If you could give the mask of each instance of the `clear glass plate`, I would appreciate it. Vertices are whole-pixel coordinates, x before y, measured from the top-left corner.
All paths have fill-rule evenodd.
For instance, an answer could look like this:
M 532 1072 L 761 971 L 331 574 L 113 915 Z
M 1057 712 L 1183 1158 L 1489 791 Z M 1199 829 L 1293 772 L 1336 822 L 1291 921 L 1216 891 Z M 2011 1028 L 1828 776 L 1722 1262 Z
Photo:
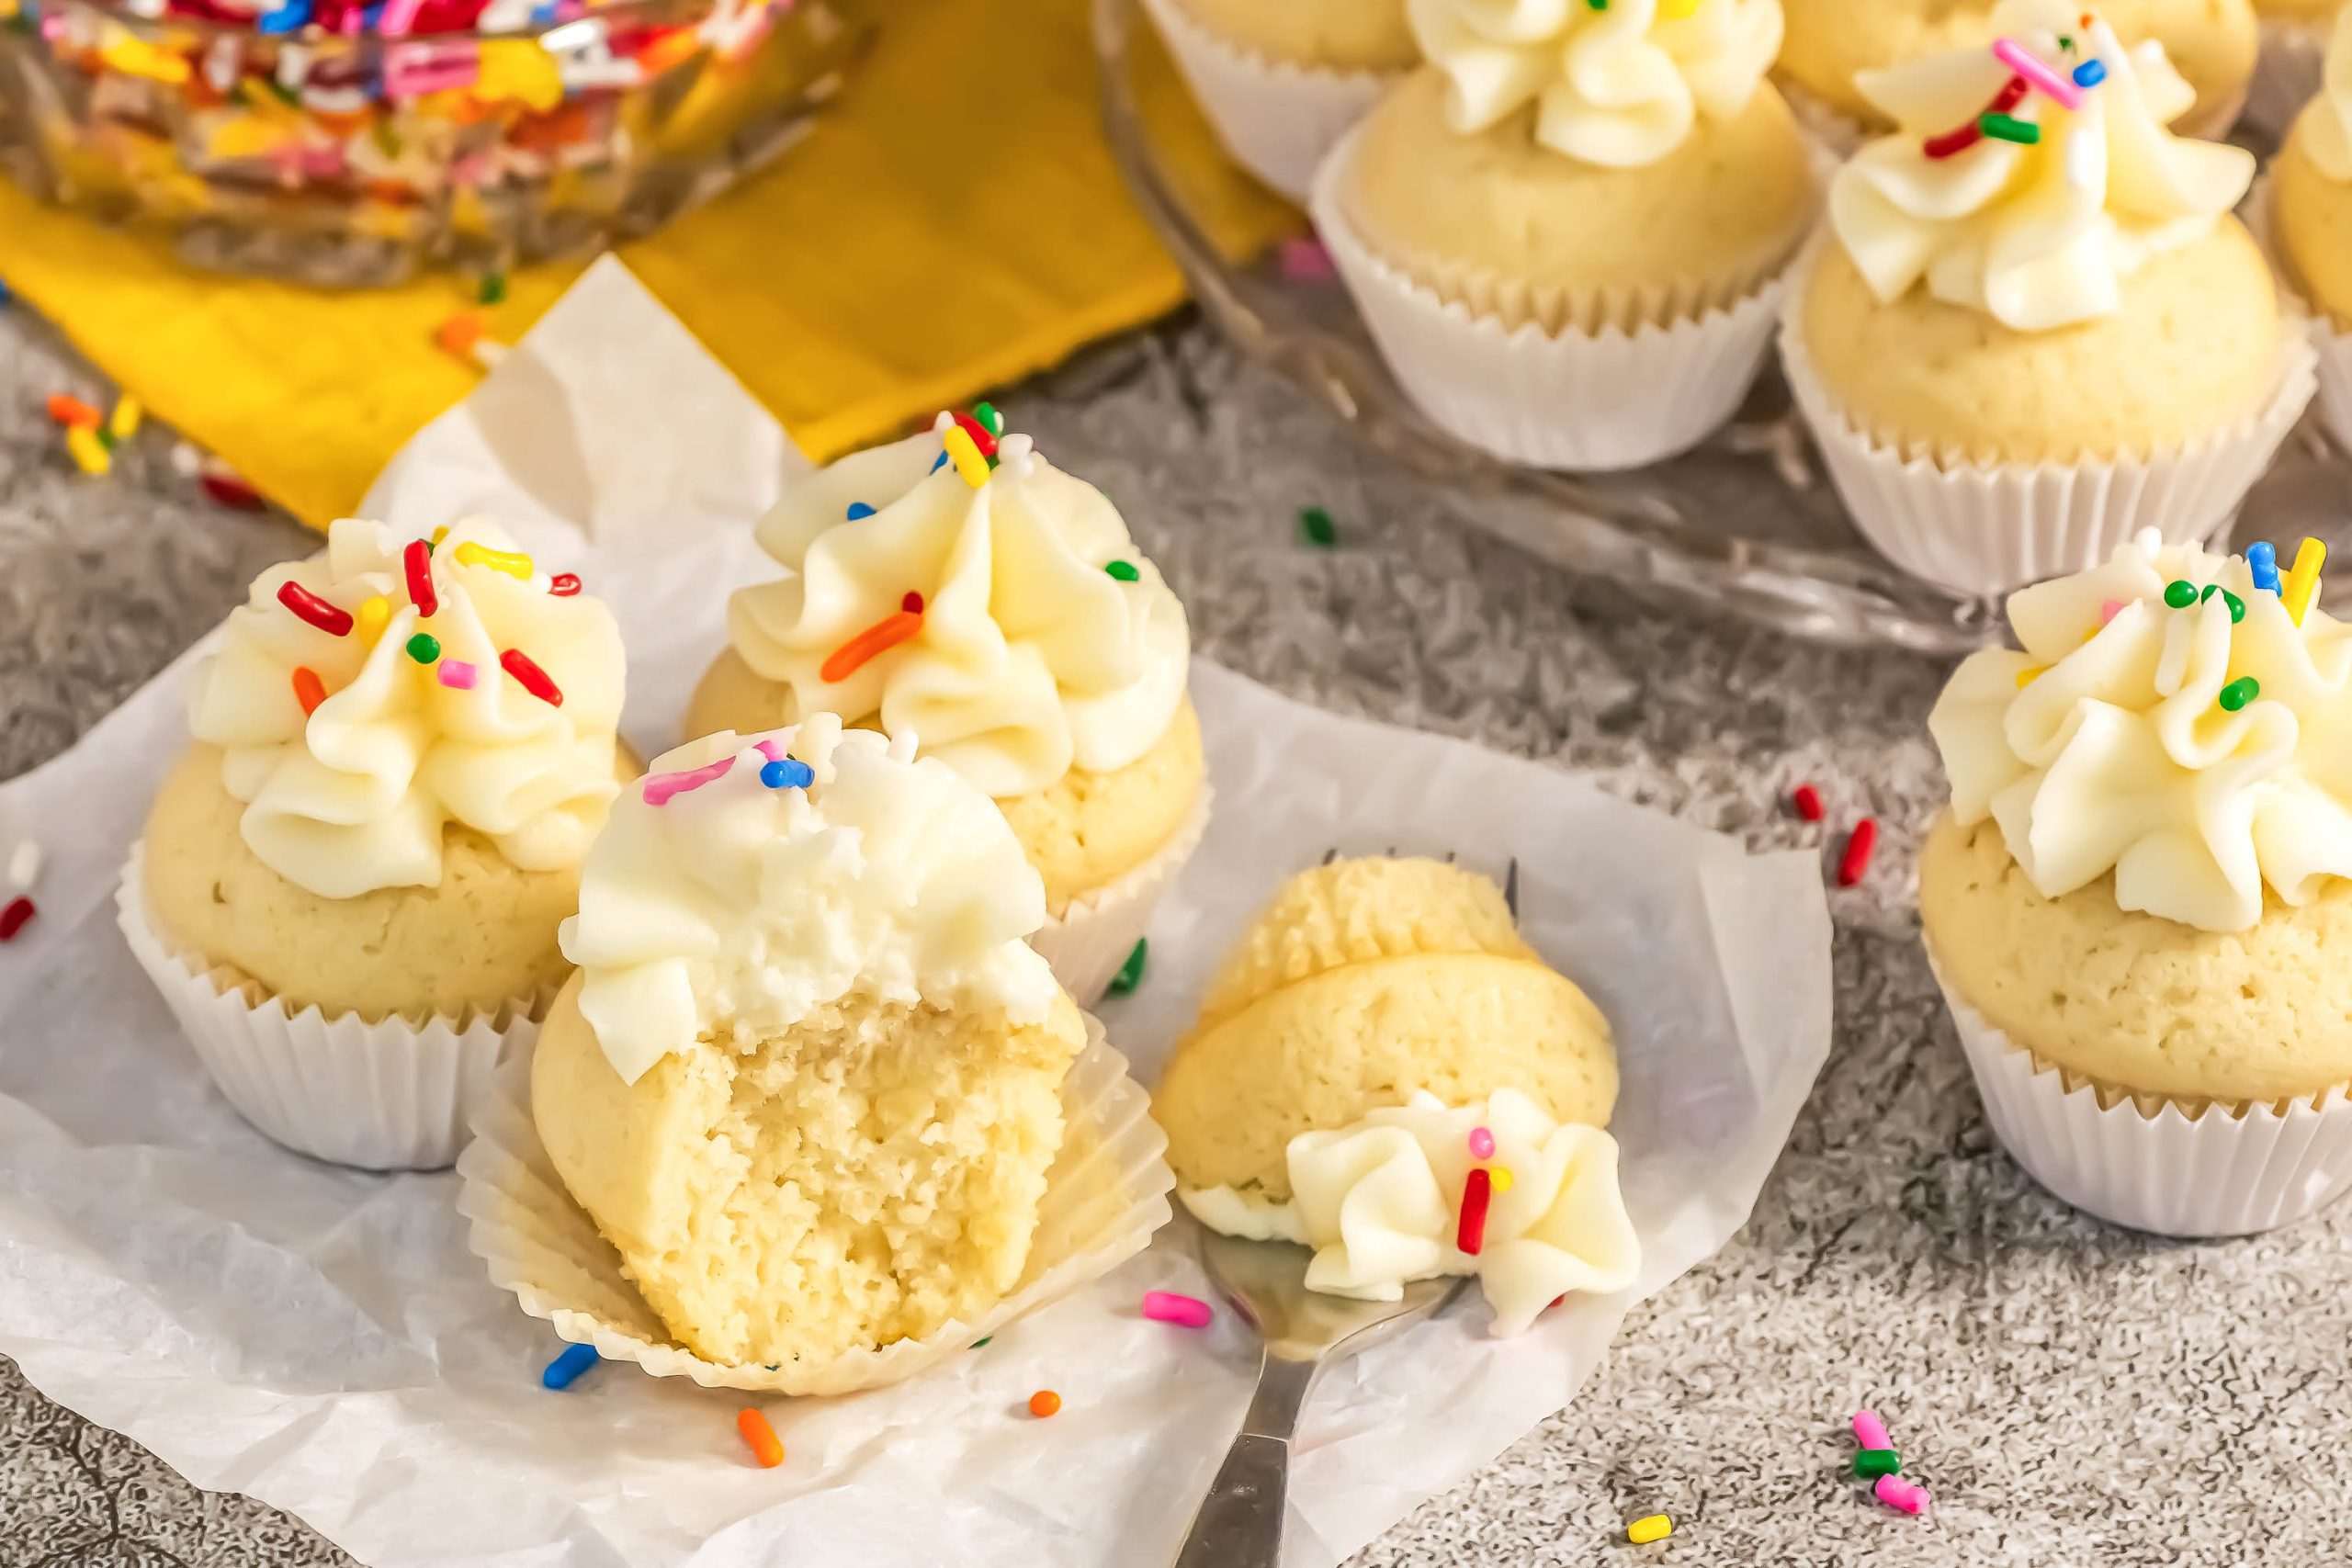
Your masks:
M 1687 611 L 1727 612 L 1800 637 L 1837 644 L 1957 654 L 2001 638 L 1998 602 L 1966 598 L 1910 578 L 1876 554 L 1852 527 L 1808 443 L 1776 366 L 1769 367 L 1733 423 L 1693 452 L 1648 468 L 1615 475 L 1571 476 L 1511 465 L 1467 446 L 1430 423 L 1396 384 L 1337 280 L 1293 277 L 1273 256 L 1238 265 L 1218 251 L 1201 210 L 1170 164 L 1165 121 L 1146 112 L 1136 70 L 1160 49 L 1138 0 L 1093 0 L 1095 32 L 1111 148 L 1136 199 L 1183 269 L 1202 310 L 1245 355 L 1283 375 L 1340 416 L 1366 444 L 1433 486 L 1460 517 L 1566 570 L 1608 579 L 1645 598 Z M 2307 423 L 2248 502 L 2240 525 L 2245 536 L 2290 540 L 2316 534 L 2341 548 L 2352 471 Z

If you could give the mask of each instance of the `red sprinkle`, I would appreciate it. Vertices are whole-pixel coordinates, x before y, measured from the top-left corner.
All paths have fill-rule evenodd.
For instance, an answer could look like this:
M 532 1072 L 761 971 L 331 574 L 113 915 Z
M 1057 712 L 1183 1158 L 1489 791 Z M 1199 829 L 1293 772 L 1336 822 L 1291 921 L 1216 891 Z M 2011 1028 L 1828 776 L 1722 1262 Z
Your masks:
M 0 943 L 13 940 L 38 912 L 31 897 L 19 896 L 0 910 Z
M 1863 818 L 1856 823 L 1849 835 L 1838 869 L 1838 885 L 1842 887 L 1851 887 L 1860 884 L 1866 875 L 1879 829 L 1873 818 Z
M 545 672 L 519 649 L 508 649 L 500 654 L 500 663 L 506 671 L 529 693 L 552 705 L 560 706 L 563 700 L 561 693 Z
M 1807 822 L 1819 822 L 1825 818 L 1826 809 L 1818 790 L 1809 784 L 1797 786 L 1792 796 L 1793 807 L 1800 818 Z
M 242 479 L 228 474 L 207 472 L 198 476 L 199 486 L 216 503 L 232 509 L 243 511 L 259 511 L 264 509 L 265 503 L 260 494 Z
M 577 595 L 582 590 L 582 581 L 578 574 L 568 572 L 555 574 L 550 580 L 549 592 L 552 596 L 566 597 Z
M 1487 1168 L 1478 1166 L 1468 1172 L 1457 1230 L 1456 1247 L 1462 1253 L 1476 1256 L 1482 1250 L 1487 1219 L 1492 1194 L 1491 1176 Z
M 308 667 L 296 667 L 292 672 L 291 681 L 293 690 L 306 717 L 313 713 L 325 698 L 326 694 L 320 676 Z
M 2023 77 L 2012 76 L 2009 81 L 1978 116 L 1947 132 L 1927 139 L 1922 151 L 1928 158 L 1939 160 L 1951 157 L 1980 142 L 1984 138 L 1981 121 L 1984 114 L 2007 114 L 2022 101 L 2030 88 Z
M 351 615 L 289 580 L 281 585 L 277 599 L 294 615 L 318 629 L 336 637 L 347 636 L 354 627 L 354 620 Z
M 430 617 L 437 612 L 437 596 L 431 574 L 431 547 L 425 540 L 414 539 L 406 546 L 403 552 L 403 565 L 409 594 L 421 616 Z
M 952 415 L 955 423 L 968 434 L 983 458 L 996 456 L 998 451 L 997 438 L 971 415 L 964 412 L 956 412 Z

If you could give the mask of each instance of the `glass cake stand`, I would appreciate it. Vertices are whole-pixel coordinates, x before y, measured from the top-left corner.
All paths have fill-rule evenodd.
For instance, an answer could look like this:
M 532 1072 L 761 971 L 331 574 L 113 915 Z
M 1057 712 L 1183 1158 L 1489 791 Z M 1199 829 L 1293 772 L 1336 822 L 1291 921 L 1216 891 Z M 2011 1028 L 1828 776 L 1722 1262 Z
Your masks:
M 1239 264 L 1222 254 L 1169 160 L 1166 126 L 1144 112 L 1136 70 L 1160 45 L 1138 0 L 1092 0 L 1109 143 L 1135 197 L 1184 271 L 1202 310 L 1247 357 L 1277 372 L 1340 417 L 1365 444 L 1433 487 L 1459 517 L 1562 568 L 1611 581 L 1648 600 L 1687 610 L 1720 611 L 1821 642 L 1956 655 L 2002 639 L 1998 601 L 1962 597 L 1908 576 L 1875 553 L 1851 525 L 1805 437 L 1776 365 L 1769 367 L 1734 423 L 1694 451 L 1647 468 L 1612 475 L 1566 475 L 1510 464 L 1461 443 L 1430 423 L 1397 387 L 1336 277 L 1300 276 L 1272 255 Z M 2307 421 L 2246 504 L 2239 528 L 2245 536 L 2292 540 L 2311 533 L 2344 548 L 2352 469 Z

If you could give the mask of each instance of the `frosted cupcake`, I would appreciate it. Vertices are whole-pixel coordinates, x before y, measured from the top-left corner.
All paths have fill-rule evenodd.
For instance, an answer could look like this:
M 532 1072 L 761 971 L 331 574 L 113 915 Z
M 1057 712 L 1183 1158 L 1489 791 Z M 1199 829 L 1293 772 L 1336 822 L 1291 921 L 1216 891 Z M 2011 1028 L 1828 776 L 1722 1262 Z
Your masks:
M 1410 1280 L 1476 1274 L 1502 1336 L 1521 1331 L 1565 1292 L 1621 1291 L 1636 1278 L 1640 1250 L 1617 1188 L 1618 1148 L 1603 1129 L 1614 1102 L 1617 1073 L 1608 1024 L 1589 998 L 1520 941 L 1502 895 L 1486 879 L 1435 861 L 1341 861 L 1294 878 L 1250 927 L 1213 979 L 1195 1027 L 1178 1045 L 1153 1100 L 1186 1208 L 1213 1230 L 1310 1246 L 1309 1289 L 1367 1299 L 1395 1300 Z
M 2267 187 L 2270 235 L 2290 285 L 2313 310 L 2312 337 L 2318 348 L 2322 411 L 2338 441 L 2352 444 L 2352 9 L 2340 14 L 2329 51 L 2323 89 L 2303 110 L 2272 167 Z
M 2261 129 L 2281 135 L 2320 86 L 2324 58 L 2335 19 L 2342 8 L 2342 0 L 2252 0 L 2260 23 L 2261 54 L 2247 105 L 2247 118 Z
M 1294 200 L 1304 201 L 1315 169 L 1333 144 L 1390 84 L 1419 61 L 1402 0 L 1146 0 L 1146 6 L 1193 94 L 1227 152 L 1260 180 Z
M 688 733 L 763 730 L 818 711 L 910 736 L 996 799 L 1044 880 L 1049 919 L 1033 939 L 1082 1006 L 1098 998 L 1140 938 L 1154 905 L 1198 843 L 1209 804 L 1200 729 L 1186 693 L 1189 639 L 1184 610 L 1100 491 L 1050 465 L 1023 435 L 998 436 L 992 410 L 985 419 L 942 417 L 934 432 L 851 456 L 797 484 L 758 528 L 759 541 L 787 575 L 737 592 L 729 604 L 730 644 L 702 680 L 687 713 Z
M 1120 1064 L 1023 937 L 1044 919 L 1043 884 L 992 803 L 941 761 L 822 714 L 790 731 L 707 738 L 663 757 L 619 802 L 590 856 L 563 949 L 581 967 L 552 1011 L 529 1067 L 528 1120 L 492 1115 L 461 1167 L 476 1247 L 527 1306 L 605 1355 L 730 1385 L 822 1393 L 890 1381 L 966 1348 L 1009 1315 L 1104 1270 L 1140 1247 L 1167 1213 L 1161 1145 Z M 571 1201 L 532 1175 L 551 1167 Z
M 1782 99 L 1763 79 L 1781 34 L 1778 0 L 1701 0 L 1694 6 L 1636 0 L 1600 9 L 1562 3 L 1498 7 L 1477 0 L 1414 0 L 1408 15 L 1430 63 L 1388 94 L 1325 163 L 1311 209 L 1368 326 L 1404 389 L 1433 421 L 1461 440 L 1512 461 L 1567 469 L 1623 469 L 1691 447 L 1737 408 L 1768 346 L 1782 275 L 1814 221 L 1817 199 L 1807 145 Z
M 1871 137 L 1896 129 L 1894 121 L 1855 85 L 1860 73 L 1955 50 L 1987 48 L 2000 33 L 1995 0 L 1783 0 L 1788 30 L 1775 74 L 1799 112 L 1837 152 L 1849 152 Z M 2195 91 L 2195 100 L 2179 123 L 2181 133 L 2218 140 L 2227 134 L 2244 102 L 2256 65 L 2259 39 L 2253 0 L 2115 0 L 2101 9 L 2127 48 L 2153 39 Z
M 1981 652 L 1961 666 L 1934 711 L 1930 726 L 1951 784 L 1951 807 L 1928 834 L 1918 879 L 1926 940 L 1996 1132 L 2023 1166 L 2061 1198 L 2120 1224 L 2177 1235 L 2232 1235 L 2300 1219 L 2352 1185 L 2352 973 L 2330 956 L 2352 937 L 2352 772 L 2338 739 L 2352 722 L 2352 630 L 2315 607 L 2321 547 L 2310 541 L 2283 575 L 2268 546 L 2251 547 L 2248 560 L 2163 543 L 2151 531 L 2097 570 L 2019 592 L 2008 604 L 2020 649 Z
M 580 865 L 631 761 L 615 739 L 624 685 L 624 657 L 614 619 L 569 573 L 545 573 L 493 525 L 469 521 L 432 540 L 407 538 L 375 522 L 335 522 L 322 555 L 266 571 L 194 676 L 189 721 L 195 743 L 164 780 L 119 899 L 124 931 L 223 1091 L 247 1119 L 286 1145 L 331 1160 L 379 1168 L 446 1166 L 456 1156 L 469 1100 L 503 1050 L 529 1043 L 537 1017 L 569 972 L 556 933 L 575 906 Z
M 2144 524 L 2174 540 L 2200 539 L 2228 518 L 2312 394 L 2311 352 L 2254 239 L 2231 213 L 2253 176 L 2251 154 L 2165 132 L 2192 94 L 2152 49 L 2127 54 L 2107 25 L 2054 0 L 2007 0 L 1996 17 L 2018 53 L 1967 50 L 1864 75 L 1860 85 L 1904 130 L 1860 151 L 1832 182 L 1829 231 L 1792 292 L 1781 346 L 1791 382 L 1838 490 L 1862 533 L 1901 568 L 1957 591 L 1985 594 L 2096 563 Z

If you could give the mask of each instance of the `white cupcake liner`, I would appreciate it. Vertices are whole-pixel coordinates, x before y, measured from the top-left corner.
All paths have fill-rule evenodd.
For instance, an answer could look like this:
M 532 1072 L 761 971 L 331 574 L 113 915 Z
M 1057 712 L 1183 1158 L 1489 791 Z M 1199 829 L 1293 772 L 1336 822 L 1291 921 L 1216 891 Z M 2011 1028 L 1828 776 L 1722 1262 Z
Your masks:
M 1236 47 L 1187 16 L 1179 0 L 1143 0 L 1194 97 L 1227 153 L 1259 180 L 1295 202 L 1304 202 L 1317 167 L 1330 149 L 1404 73 L 1315 69 L 1265 60 Z
M 1351 142 L 1343 141 L 1317 177 L 1309 210 L 1370 331 L 1403 389 L 1430 419 L 1463 442 L 1510 461 L 1563 470 L 1604 471 L 1641 467 L 1686 451 L 1727 422 L 1740 406 L 1766 355 L 1780 310 L 1785 274 L 1774 276 L 1738 302 L 1663 326 L 1550 333 L 1532 321 L 1515 327 L 1441 296 L 1374 254 L 1343 213 L 1337 185 Z
M 2228 522 L 2307 406 L 2315 389 L 2315 355 L 2299 310 L 2284 308 L 2276 390 L 2259 411 L 2233 426 L 2176 451 L 2079 464 L 1980 464 L 1961 454 L 1911 455 L 1865 434 L 1838 408 L 1809 356 L 1800 319 L 1809 276 L 1828 238 L 1812 246 L 1792 282 L 1780 344 L 1784 370 L 1828 472 L 1857 528 L 1887 559 L 1917 577 L 1967 594 L 1994 594 L 2098 565 L 2143 528 L 2154 526 L 2168 543 L 2200 542 Z
M 547 998 L 521 999 L 498 1012 L 465 1020 L 437 1018 L 418 1025 L 395 1017 L 371 1022 L 351 1012 L 328 1018 L 315 1004 L 292 1012 L 276 997 L 254 1001 L 193 956 L 175 954 L 156 932 L 145 906 L 142 840 L 132 846 L 117 893 L 118 922 L 130 949 L 171 1010 L 217 1086 L 243 1118 L 279 1145 L 325 1161 L 373 1170 L 438 1169 L 451 1166 L 469 1137 L 469 1118 L 503 1056 L 527 1058 L 539 1025 L 532 1015 Z
M 2315 367 L 2321 423 L 2338 445 L 2352 451 L 2352 335 L 2339 330 L 2328 311 L 2315 306 L 2291 265 L 2276 231 L 2270 174 L 2267 170 L 2256 181 L 2243 208 L 2242 217 L 2269 255 L 2281 288 L 2307 318 L 2309 336 L 2317 356 Z
M 2276 139 L 2283 138 L 2292 122 L 2321 88 L 2328 38 L 2327 25 L 2290 19 L 2265 19 L 2261 25 L 2261 49 L 2245 100 L 2245 118 L 2248 122 Z
M 1148 928 L 1150 917 L 1198 846 L 1209 818 L 1213 793 L 1204 782 L 1191 812 L 1168 842 L 1149 859 L 1106 885 L 1073 900 L 1059 918 L 1053 918 L 1029 939 L 1031 946 L 1046 958 L 1065 988 L 1081 1008 L 1091 1008 L 1102 998 Z
M 1016 1288 L 989 1310 L 919 1339 L 845 1354 L 818 1367 L 711 1362 L 677 1345 L 621 1269 L 619 1256 L 570 1195 L 545 1153 L 528 1110 L 529 1062 L 518 1056 L 497 1073 L 475 1119 L 475 1138 L 458 1160 L 458 1210 L 469 1222 L 469 1247 L 486 1262 L 492 1281 L 566 1340 L 592 1345 L 605 1360 L 633 1361 L 656 1377 L 685 1377 L 704 1387 L 802 1395 L 831 1395 L 899 1382 L 962 1353 L 1009 1323 L 1102 1276 L 1140 1251 L 1170 1216 L 1174 1177 L 1165 1159 L 1166 1138 L 1149 1114 L 1149 1098 L 1089 1014 L 1088 1043 L 1061 1086 L 1066 1129 L 1062 1149 L 1049 1171 L 1027 1266 Z
M 2101 1219 L 2139 1230 L 2177 1237 L 2231 1236 L 2275 1229 L 2308 1216 L 2352 1189 L 2352 1102 L 2342 1087 L 2280 1104 L 2209 1105 L 2193 1117 L 2167 1100 L 2144 1109 L 2134 1096 L 2074 1077 L 2020 1047 L 1966 1003 L 1936 970 L 1996 1134 L 2022 1168 L 2054 1196 Z

